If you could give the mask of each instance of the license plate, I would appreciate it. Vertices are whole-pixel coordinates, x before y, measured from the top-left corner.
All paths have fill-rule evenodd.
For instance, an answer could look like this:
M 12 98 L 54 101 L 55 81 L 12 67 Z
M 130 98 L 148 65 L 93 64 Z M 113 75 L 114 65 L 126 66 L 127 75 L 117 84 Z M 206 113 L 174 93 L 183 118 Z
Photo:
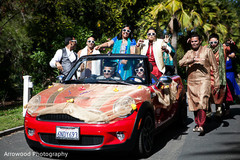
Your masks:
M 66 127 L 56 126 L 56 139 L 67 140 L 79 140 L 79 127 Z

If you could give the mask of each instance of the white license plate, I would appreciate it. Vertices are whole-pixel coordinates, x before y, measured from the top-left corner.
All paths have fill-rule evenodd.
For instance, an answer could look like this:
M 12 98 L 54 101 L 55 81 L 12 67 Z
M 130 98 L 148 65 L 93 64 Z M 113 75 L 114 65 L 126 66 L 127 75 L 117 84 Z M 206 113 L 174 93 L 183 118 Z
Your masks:
M 79 127 L 68 127 L 56 126 L 56 139 L 67 140 L 79 140 Z

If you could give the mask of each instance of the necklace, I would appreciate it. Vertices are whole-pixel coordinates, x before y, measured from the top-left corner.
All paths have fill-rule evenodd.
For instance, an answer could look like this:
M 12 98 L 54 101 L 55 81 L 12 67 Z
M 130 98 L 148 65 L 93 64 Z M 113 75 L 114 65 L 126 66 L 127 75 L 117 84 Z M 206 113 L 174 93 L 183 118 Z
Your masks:
M 195 59 L 196 58 L 200 57 L 199 56 L 199 51 L 193 51 Z
M 192 52 L 196 55 L 194 55 L 195 58 L 199 58 L 199 53 L 200 55 L 201 48 L 198 48 L 198 50 Z
M 91 55 L 93 51 L 93 49 L 91 50 L 92 49 L 88 49 L 88 51 Z

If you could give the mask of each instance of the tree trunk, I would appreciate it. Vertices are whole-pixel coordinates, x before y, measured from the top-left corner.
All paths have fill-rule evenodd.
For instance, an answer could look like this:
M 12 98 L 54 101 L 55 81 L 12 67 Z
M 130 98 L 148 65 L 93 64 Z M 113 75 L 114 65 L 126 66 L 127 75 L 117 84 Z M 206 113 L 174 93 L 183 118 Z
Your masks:
M 177 74 L 177 63 L 178 65 L 177 58 L 177 32 L 174 30 L 172 34 L 172 42 L 171 42 L 173 47 L 175 50 L 175 54 L 173 58 L 173 62 L 175 69 L 175 74 Z
M 171 43 L 173 47 L 175 50 L 175 56 L 173 58 L 173 62 L 175 69 L 175 74 L 177 74 L 177 63 L 178 65 L 177 58 L 177 41 L 178 35 L 177 35 L 179 28 L 179 23 L 175 15 L 172 16 L 174 17 L 172 17 L 169 25 L 172 35 L 172 39 Z

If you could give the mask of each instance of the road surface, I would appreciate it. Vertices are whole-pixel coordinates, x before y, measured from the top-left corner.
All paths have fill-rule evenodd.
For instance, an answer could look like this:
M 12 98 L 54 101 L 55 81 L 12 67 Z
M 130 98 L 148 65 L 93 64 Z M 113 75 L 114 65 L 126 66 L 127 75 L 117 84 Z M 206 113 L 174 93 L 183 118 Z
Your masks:
M 188 127 L 185 129 L 181 129 L 174 125 L 172 125 L 163 132 L 155 136 L 154 143 L 154 150 L 153 154 L 149 157 L 144 159 L 151 160 L 209 160 L 207 159 L 216 160 L 240 160 L 240 105 L 231 105 L 231 113 L 230 117 L 226 118 L 221 121 L 213 117 L 208 121 L 205 135 L 201 136 L 197 133 L 191 131 L 195 124 L 193 120 L 193 113 L 191 112 L 188 113 Z M 65 158 L 65 153 L 53 153 L 47 157 L 40 157 L 47 153 L 39 154 L 31 150 L 26 143 L 23 131 L 20 131 L 7 136 L 5 136 L 0 138 L 0 160 L 30 160 L 34 159 L 35 160 L 48 159 L 52 156 L 55 160 L 59 154 L 61 160 Z M 76 159 L 76 157 L 81 160 L 88 159 L 88 160 L 93 159 L 109 159 L 113 160 L 118 159 L 136 159 L 123 154 L 120 155 L 118 154 L 103 153 L 105 154 L 86 153 L 84 154 L 67 155 L 67 159 Z

